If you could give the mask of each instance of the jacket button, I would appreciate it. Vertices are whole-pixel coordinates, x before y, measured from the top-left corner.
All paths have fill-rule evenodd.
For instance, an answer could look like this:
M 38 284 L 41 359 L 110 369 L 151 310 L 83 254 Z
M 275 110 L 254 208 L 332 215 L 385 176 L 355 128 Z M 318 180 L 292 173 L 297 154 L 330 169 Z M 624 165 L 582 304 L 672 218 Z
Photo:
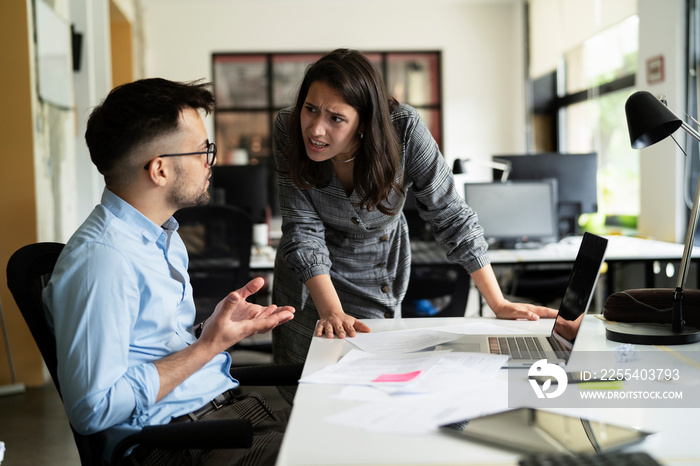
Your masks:
M 377 264 L 376 267 L 381 268 L 386 266 L 386 263 L 382 262 L 381 262 Z
M 391 290 L 389 286 L 388 285 L 384 285 L 383 287 L 382 285 L 381 291 L 384 293 L 389 293 Z
M 352 219 L 351 217 L 351 222 L 355 225 L 359 225 L 360 222 L 358 218 L 354 217 Z
M 379 237 L 380 241 L 384 242 L 388 241 L 389 238 L 388 235 L 383 235 L 380 238 Z

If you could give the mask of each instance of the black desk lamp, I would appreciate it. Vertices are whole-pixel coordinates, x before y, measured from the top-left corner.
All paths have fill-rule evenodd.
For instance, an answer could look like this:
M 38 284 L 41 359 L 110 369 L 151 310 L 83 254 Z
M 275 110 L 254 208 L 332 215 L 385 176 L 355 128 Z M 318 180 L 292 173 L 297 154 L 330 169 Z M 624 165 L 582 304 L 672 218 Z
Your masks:
M 684 344 L 700 341 L 700 329 L 686 326 L 683 315 L 684 290 L 691 258 L 696 228 L 700 211 L 700 181 L 696 192 L 687 230 L 683 255 L 675 290 L 673 291 L 671 324 L 657 323 L 642 323 L 611 325 L 606 330 L 606 336 L 609 340 L 630 343 L 661 345 Z M 625 108 L 632 149 L 645 148 L 664 139 L 681 127 L 697 141 L 700 142 L 700 134 L 678 117 L 661 101 L 648 92 L 640 91 L 631 95 L 626 102 Z M 640 306 L 649 306 L 643 301 L 649 290 L 635 290 Z M 686 298 L 685 304 L 690 304 Z

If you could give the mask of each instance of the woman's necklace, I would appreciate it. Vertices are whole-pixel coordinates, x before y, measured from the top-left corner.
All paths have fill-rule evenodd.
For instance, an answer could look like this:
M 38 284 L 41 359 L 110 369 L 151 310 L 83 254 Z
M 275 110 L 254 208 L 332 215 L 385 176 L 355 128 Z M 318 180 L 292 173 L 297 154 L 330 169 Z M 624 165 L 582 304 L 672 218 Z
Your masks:
M 348 163 L 353 161 L 354 159 L 355 161 L 356 156 L 346 160 L 336 160 L 335 158 L 333 159 L 337 162 L 344 163 Z

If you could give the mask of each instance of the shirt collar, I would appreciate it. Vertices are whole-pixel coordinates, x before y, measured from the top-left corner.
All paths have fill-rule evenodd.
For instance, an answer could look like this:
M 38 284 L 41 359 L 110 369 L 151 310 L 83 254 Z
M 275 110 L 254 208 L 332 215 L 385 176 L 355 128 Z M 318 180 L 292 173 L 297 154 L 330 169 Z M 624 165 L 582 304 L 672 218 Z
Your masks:
M 171 217 L 162 225 L 157 225 L 127 202 L 107 188 L 105 186 L 101 201 L 102 205 L 120 219 L 142 234 L 147 240 L 155 242 L 165 231 L 169 233 L 176 231 L 179 225 L 175 219 Z

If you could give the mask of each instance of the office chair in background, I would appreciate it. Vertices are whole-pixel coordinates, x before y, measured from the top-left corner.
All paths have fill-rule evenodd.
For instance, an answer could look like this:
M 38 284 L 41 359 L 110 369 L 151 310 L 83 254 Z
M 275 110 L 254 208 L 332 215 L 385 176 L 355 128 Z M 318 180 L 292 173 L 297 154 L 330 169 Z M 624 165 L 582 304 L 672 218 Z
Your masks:
M 184 208 L 173 214 L 180 225 L 178 231 L 187 248 L 190 261 L 188 271 L 193 289 L 193 295 L 197 312 L 195 323 L 201 322 L 210 316 L 218 302 L 230 292 L 241 288 L 251 279 L 250 264 L 253 225 L 249 214 L 242 209 L 228 205 L 209 205 Z M 232 349 L 247 350 L 270 354 L 272 350 L 270 337 L 266 335 L 247 338 L 235 345 Z M 250 296 L 248 302 L 256 302 L 256 296 Z M 265 293 L 266 284 L 258 293 Z
M 465 316 L 470 287 L 470 277 L 462 266 L 455 264 L 415 264 L 411 265 L 411 272 L 407 292 L 402 304 L 402 317 L 461 317 Z
M 529 301 L 535 304 L 554 308 L 558 308 L 563 297 L 568 284 L 571 267 L 551 265 L 546 268 L 526 267 L 527 266 L 517 267 L 513 270 L 511 281 L 504 286 L 504 292 L 517 301 Z
M 267 167 L 260 165 L 217 165 L 212 168 L 212 195 L 213 203 L 220 205 L 224 204 L 242 209 L 248 213 L 253 223 L 269 223 L 271 212 L 270 202 L 272 198 L 269 191 L 271 184 Z
M 180 225 L 178 231 L 187 249 L 189 257 L 189 265 L 188 269 L 197 311 L 196 323 L 203 321 L 209 316 L 218 302 L 231 291 L 239 289 L 250 280 L 250 261 L 253 225 L 249 214 L 239 208 L 225 205 L 203 205 L 181 209 L 173 215 Z
M 43 290 L 49 280 L 57 259 L 64 245 L 60 243 L 35 243 L 20 248 L 10 258 L 7 265 L 7 276 L 8 286 L 24 318 L 39 349 L 59 395 L 62 399 L 60 386 L 57 374 L 57 357 L 55 337 L 48 323 L 41 296 Z M 201 448 L 245 448 L 250 446 L 252 441 L 252 428 L 249 420 L 228 420 L 224 421 L 205 421 L 149 426 L 123 441 L 116 447 L 111 464 L 121 464 L 123 454 L 133 446 L 140 444 L 156 448 L 196 449 Z M 270 365 L 237 369 L 235 375 L 242 385 L 295 385 L 301 376 L 302 364 L 289 365 Z M 99 434 L 81 435 L 71 427 L 82 466 L 102 464 L 103 452 L 102 438 Z
M 413 261 L 411 265 L 411 272 L 407 292 L 402 303 L 402 317 L 461 317 L 465 315 L 470 286 L 470 277 L 462 266 L 456 264 L 437 262 L 433 264 L 425 263 L 417 263 Z M 427 242 L 435 242 L 430 224 L 422 219 L 418 213 L 415 196 L 410 188 L 406 194 L 406 198 L 403 213 L 407 221 L 410 241 Z

